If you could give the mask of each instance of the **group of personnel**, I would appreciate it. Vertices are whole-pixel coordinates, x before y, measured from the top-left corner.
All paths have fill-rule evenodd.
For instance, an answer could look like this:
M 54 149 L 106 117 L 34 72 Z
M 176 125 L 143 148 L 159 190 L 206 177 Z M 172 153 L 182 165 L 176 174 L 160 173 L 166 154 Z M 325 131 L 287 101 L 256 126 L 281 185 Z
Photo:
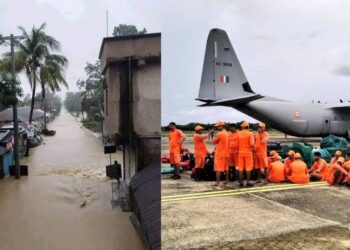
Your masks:
M 210 153 L 206 145 L 208 139 L 213 137 L 211 141 L 215 146 L 214 155 L 214 170 L 216 173 L 216 181 L 215 186 L 220 186 L 221 174 L 225 173 L 226 178 L 223 184 L 226 185 L 229 181 L 229 174 L 230 170 L 238 173 L 238 178 L 240 187 L 249 187 L 254 186 L 251 177 L 254 170 L 257 179 L 256 182 L 260 182 L 265 174 L 265 182 L 278 183 L 286 181 L 298 184 L 307 184 L 310 180 L 317 181 L 327 181 L 331 184 L 338 184 L 350 182 L 350 154 L 347 155 L 345 160 L 340 150 L 336 152 L 329 165 L 321 156 L 320 152 L 314 152 L 314 162 L 310 169 L 302 159 L 301 154 L 290 150 L 286 159 L 282 162 L 281 156 L 276 151 L 271 151 L 268 156 L 267 148 L 269 137 L 265 123 L 259 123 L 257 132 L 255 134 L 250 131 L 248 122 L 244 122 L 240 124 L 240 130 L 238 130 L 235 124 L 229 124 L 229 133 L 225 128 L 225 122 L 219 121 L 214 125 L 218 133 L 214 136 L 214 129 L 203 134 L 204 128 L 199 125 L 195 127 L 195 132 L 193 136 L 195 161 L 195 169 L 194 176 L 198 175 L 204 168 L 206 161 L 206 156 Z M 170 123 L 169 141 L 170 163 L 174 168 L 174 174 L 171 178 L 176 179 L 180 179 L 180 152 L 186 137 L 182 131 L 176 128 L 176 123 Z

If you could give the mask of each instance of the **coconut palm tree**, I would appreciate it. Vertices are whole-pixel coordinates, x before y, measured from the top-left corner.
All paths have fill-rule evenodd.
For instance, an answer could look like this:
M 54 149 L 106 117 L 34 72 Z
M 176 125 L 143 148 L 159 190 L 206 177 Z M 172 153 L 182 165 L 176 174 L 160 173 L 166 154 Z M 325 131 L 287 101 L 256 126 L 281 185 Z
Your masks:
M 29 33 L 22 27 L 18 27 L 22 32 L 23 39 L 15 45 L 19 48 L 19 52 L 23 57 L 23 70 L 27 76 L 32 89 L 32 94 L 31 107 L 29 119 L 29 123 L 32 123 L 33 112 L 35 101 L 35 92 L 36 94 L 37 81 L 40 80 L 39 71 L 41 67 L 45 67 L 46 58 L 49 56 L 55 57 L 55 56 L 59 57 L 59 55 L 54 55 L 50 52 L 60 50 L 60 43 L 54 38 L 50 36 L 45 33 L 46 23 L 43 23 L 39 28 L 33 27 Z
M 64 77 L 64 68 L 67 65 L 68 61 L 66 57 L 58 55 L 47 55 L 44 60 L 43 64 L 40 66 L 39 73 L 39 78 L 42 90 L 42 105 L 44 112 L 44 127 L 46 130 L 46 107 L 45 100 L 46 88 L 49 88 L 53 92 L 61 90 L 60 85 L 62 85 L 68 88 L 68 85 Z

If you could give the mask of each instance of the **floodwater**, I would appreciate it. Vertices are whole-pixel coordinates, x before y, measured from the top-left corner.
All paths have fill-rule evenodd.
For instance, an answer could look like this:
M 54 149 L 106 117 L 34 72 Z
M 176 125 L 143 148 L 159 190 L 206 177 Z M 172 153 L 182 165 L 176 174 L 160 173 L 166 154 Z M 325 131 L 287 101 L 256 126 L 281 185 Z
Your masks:
M 105 175 L 105 166 L 109 164 L 109 155 L 104 155 L 101 141 L 91 132 L 81 127 L 79 122 L 63 110 L 60 116 L 47 126 L 51 129 L 56 130 L 56 136 L 44 137 L 44 144 L 32 149 L 29 157 L 21 159 L 21 164 L 29 165 L 29 176 L 16 180 L 11 176 L 0 181 L 0 249 L 14 249 L 18 250 L 45 249 L 55 250 L 68 249 L 96 249 L 100 250 L 117 249 L 143 249 L 141 241 L 129 218 L 130 214 L 118 210 L 113 212 L 111 205 L 111 183 Z M 117 160 L 121 162 L 122 158 L 121 152 L 113 155 L 112 160 Z

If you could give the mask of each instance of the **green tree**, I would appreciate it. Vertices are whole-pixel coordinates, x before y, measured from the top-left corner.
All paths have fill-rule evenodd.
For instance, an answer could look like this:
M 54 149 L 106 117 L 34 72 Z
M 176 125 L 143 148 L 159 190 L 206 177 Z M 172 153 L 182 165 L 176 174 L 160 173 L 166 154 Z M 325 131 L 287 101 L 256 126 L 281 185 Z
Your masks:
M 0 71 L 0 104 L 5 107 L 11 106 L 18 103 L 16 103 L 18 99 L 17 98 L 22 96 L 22 90 L 20 87 L 19 81 L 16 79 L 15 83 L 13 82 L 11 74 L 6 72 Z
M 53 51 L 60 51 L 60 43 L 53 37 L 45 33 L 46 24 L 44 22 L 39 28 L 33 27 L 29 33 L 22 27 L 19 27 L 22 33 L 24 39 L 16 44 L 19 50 L 18 54 L 19 64 L 21 67 L 21 71 L 25 72 L 32 88 L 32 94 L 31 109 L 29 118 L 29 122 L 33 121 L 32 120 L 33 112 L 35 101 L 35 97 L 37 84 L 37 80 L 41 81 L 40 80 L 40 68 L 45 66 L 46 59 L 50 56 L 53 57 L 61 57 L 58 55 L 52 54 Z
M 66 109 L 71 113 L 76 113 L 78 117 L 80 110 L 81 112 L 81 93 L 79 92 L 67 92 L 66 97 L 64 103 Z
M 44 111 L 44 128 L 46 129 L 47 122 L 46 117 L 46 106 L 47 106 L 45 102 L 46 88 L 49 88 L 53 92 L 60 91 L 60 84 L 68 88 L 68 85 L 64 77 L 64 68 L 68 61 L 66 57 L 58 55 L 46 55 L 43 63 L 40 68 L 39 74 L 40 82 L 42 90 L 41 95 L 42 93 L 42 107 Z
M 77 81 L 77 85 L 81 91 L 81 101 L 82 111 L 87 113 L 87 119 L 95 123 L 101 121 L 103 116 L 103 79 L 101 73 L 102 69 L 99 61 L 97 61 L 93 64 L 88 62 L 85 68 L 85 70 L 87 77 L 84 81 L 80 79 Z
M 147 31 L 144 27 L 143 29 L 139 31 L 135 25 L 119 24 L 119 25 L 114 27 L 113 34 L 113 36 L 125 36 L 130 35 L 143 34 L 147 33 Z

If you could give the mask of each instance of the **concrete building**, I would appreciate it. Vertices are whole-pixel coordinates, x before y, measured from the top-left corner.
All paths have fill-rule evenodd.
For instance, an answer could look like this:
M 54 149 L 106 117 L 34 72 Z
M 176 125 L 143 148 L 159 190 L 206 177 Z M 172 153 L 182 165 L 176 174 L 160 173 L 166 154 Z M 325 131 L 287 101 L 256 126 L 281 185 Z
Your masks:
M 123 149 L 123 185 L 131 192 L 128 196 L 130 205 L 135 217 L 134 223 L 143 236 L 148 248 L 155 249 L 160 248 L 160 147 L 161 97 L 161 33 L 156 33 L 149 34 L 104 38 L 102 43 L 99 57 L 101 62 L 104 79 L 104 111 L 103 134 L 117 145 L 121 145 Z

